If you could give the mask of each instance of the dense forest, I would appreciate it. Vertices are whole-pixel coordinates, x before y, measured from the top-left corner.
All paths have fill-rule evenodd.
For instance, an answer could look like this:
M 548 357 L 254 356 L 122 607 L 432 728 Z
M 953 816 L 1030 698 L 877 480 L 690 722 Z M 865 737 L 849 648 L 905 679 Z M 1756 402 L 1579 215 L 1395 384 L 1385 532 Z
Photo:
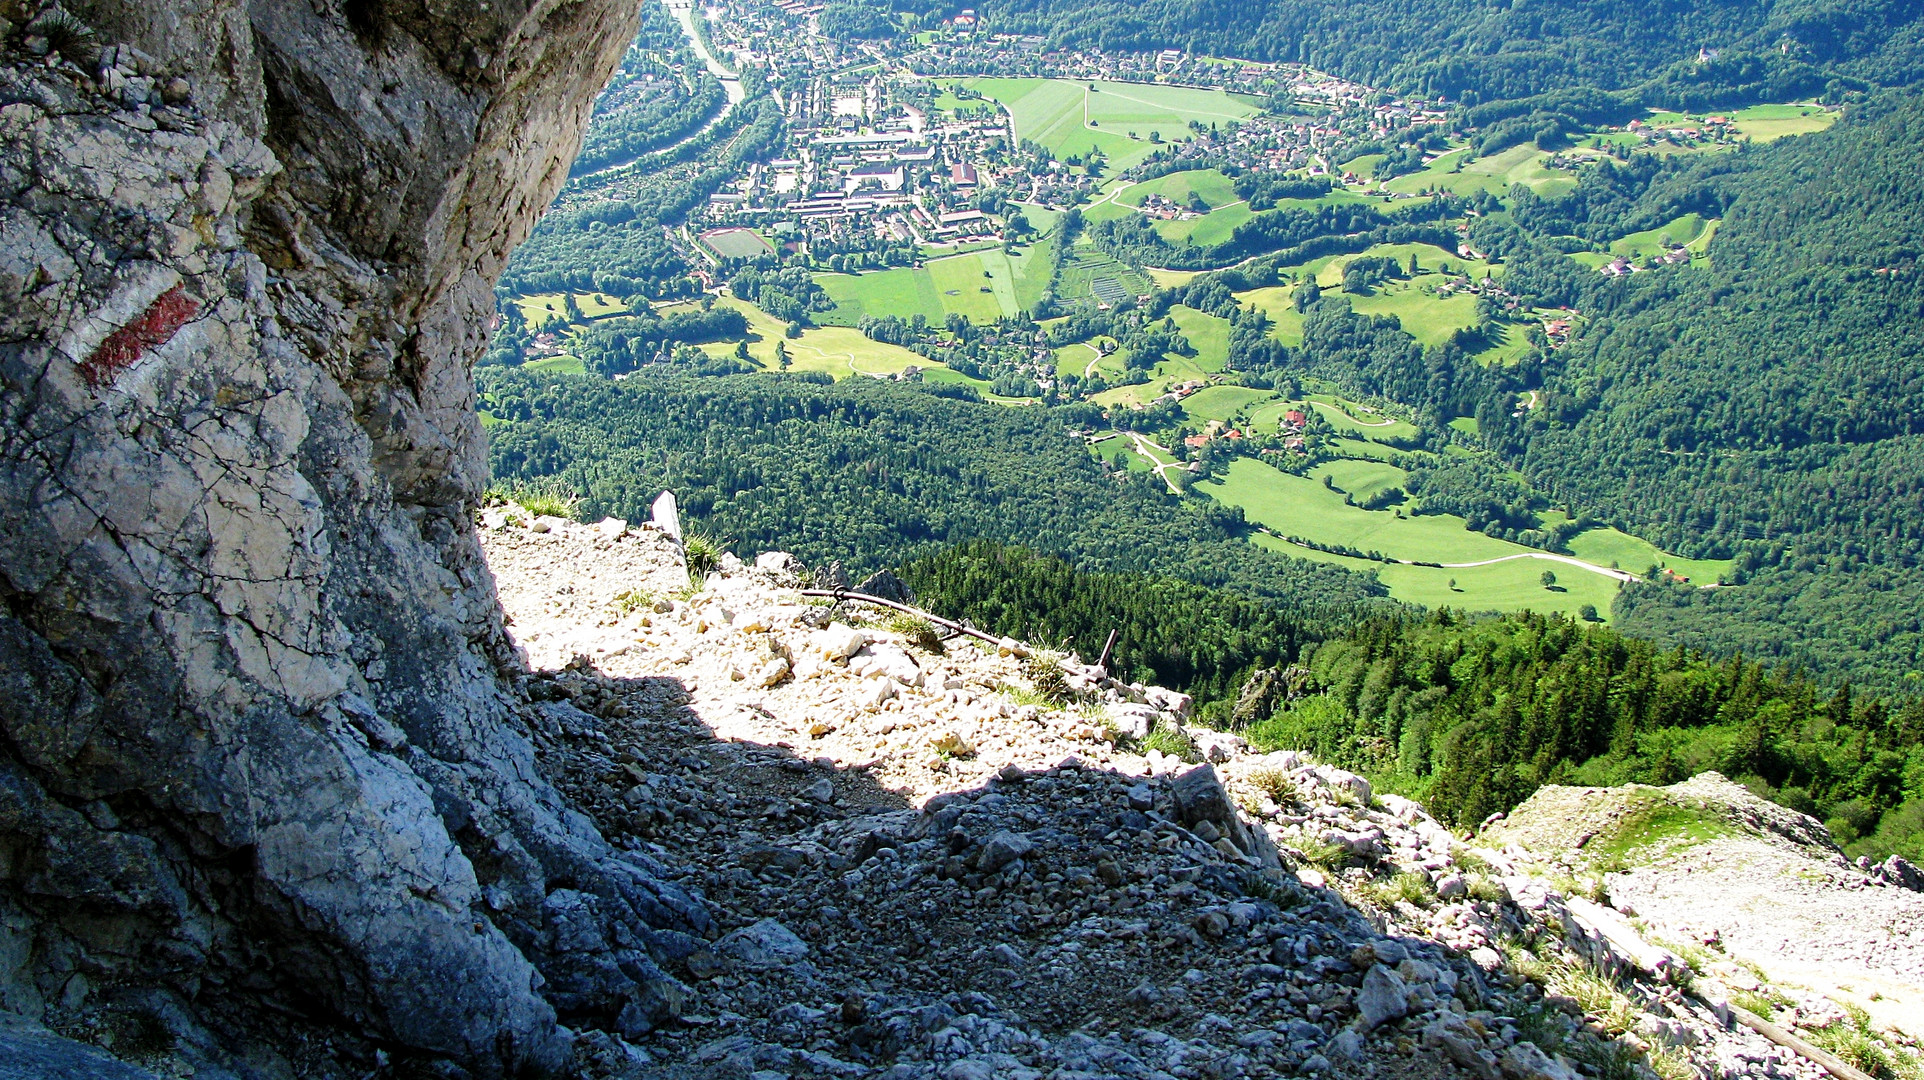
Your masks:
M 1572 88 L 1636 92 L 1641 104 L 1698 106 L 1754 100 L 1782 101 L 1874 85 L 1910 84 L 1924 76 L 1924 46 L 1915 30 L 1920 11 L 1902 0 L 1677 0 L 1599 0 L 1583 4 L 1491 3 L 1484 0 L 1370 0 L 1270 0 L 1233 4 L 1193 0 L 984 0 L 979 9 L 999 31 L 1043 34 L 1062 46 L 1143 51 L 1175 46 L 1210 55 L 1310 64 L 1369 84 L 1474 103 L 1521 100 Z
M 1291 660 L 1305 643 L 1324 636 L 1340 623 L 1286 612 L 1273 603 L 1164 576 L 1135 573 L 1081 573 L 1061 558 L 977 539 L 910 562 L 899 573 L 925 608 L 993 633 L 1078 651 L 1086 661 L 1095 662 L 1113 630 L 1115 637 L 1108 668 L 1122 678 L 1180 689 L 1205 702 L 1232 699 L 1250 670 Z
M 1916 165 L 1924 134 L 1924 102 L 1898 98 L 1863 105 L 1833 131 L 1734 155 L 1708 166 L 1654 170 L 1643 180 L 1598 170 L 1569 198 L 1516 215 L 1547 229 L 1577 231 L 1603 218 L 1606 233 L 1627 231 L 1676 211 L 1726 208 L 1708 264 L 1634 275 L 1574 298 L 1596 318 L 1556 355 L 1544 381 L 1544 405 L 1521 423 L 1493 425 L 1493 441 L 1536 486 L 1576 506 L 1621 521 L 1672 551 L 1742 552 L 1750 568 L 1745 589 L 1728 591 L 1645 589 L 1626 593 L 1628 626 L 1657 634 L 1891 683 L 1924 664 L 1924 293 L 1917 238 L 1924 233 L 1924 177 Z M 1633 201 L 1598 192 L 1627 185 L 1642 188 Z
M 1616 630 L 1532 614 L 1470 619 L 1445 611 L 1421 619 L 1391 618 L 1370 622 L 1309 650 L 1285 707 L 1247 732 L 1255 743 L 1309 749 L 1419 797 L 1443 820 L 1465 827 L 1516 805 L 1542 784 L 1669 784 L 1713 768 L 1784 804 L 1820 817 L 1852 854 L 1924 856 L 1924 702 L 1855 695 L 1848 685 L 1825 691 L 1801 675 L 1784 676 L 1741 658 L 1718 659 L 1682 649 L 1666 650 Z
M 647 374 L 617 382 L 591 377 L 551 377 L 509 369 L 483 369 L 481 387 L 490 417 L 493 476 L 504 482 L 560 484 L 581 496 L 583 516 L 642 518 L 661 489 L 675 490 L 689 519 L 742 551 L 788 550 L 814 565 L 839 558 L 858 570 L 896 566 L 961 541 L 983 539 L 1030 545 L 1089 571 L 1153 573 L 1267 599 L 1302 617 L 1326 618 L 1386 603 L 1372 579 L 1332 566 L 1286 558 L 1248 544 L 1240 512 L 1205 500 L 1179 498 L 1147 473 L 1109 473 L 1070 430 L 1066 410 L 1017 409 L 953 399 L 903 384 L 762 374 L 729 379 Z
M 1442 820 L 1464 828 L 1515 806 L 1543 784 L 1669 784 L 1713 768 L 1777 801 L 1821 818 L 1852 854 L 1924 856 L 1924 698 L 1892 699 L 1832 688 L 1746 660 L 1660 647 L 1613 629 L 1537 614 L 1472 617 L 1453 612 L 1367 618 L 1336 634 L 1228 594 L 1144 575 L 1086 574 L 1032 551 L 977 542 L 916 561 L 903 572 L 930 609 L 992 630 L 1095 652 L 1111 628 L 1118 631 L 1114 670 L 1189 690 L 1201 700 L 1226 703 L 1253 667 L 1289 662 L 1284 700 L 1270 717 L 1256 717 L 1243 731 L 1255 745 L 1304 749 L 1422 799 Z M 1203 712 L 1220 720 L 1229 714 L 1219 705 Z

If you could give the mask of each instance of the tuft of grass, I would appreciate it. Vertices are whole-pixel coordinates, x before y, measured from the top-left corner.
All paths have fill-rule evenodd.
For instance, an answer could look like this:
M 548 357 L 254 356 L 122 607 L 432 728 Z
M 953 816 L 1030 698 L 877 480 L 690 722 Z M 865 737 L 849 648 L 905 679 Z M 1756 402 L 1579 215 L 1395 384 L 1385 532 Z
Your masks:
M 1674 1048 L 1658 1043 L 1652 1045 L 1646 1053 L 1647 1062 L 1650 1068 L 1662 1080 L 1699 1080 L 1700 1074 L 1687 1057 Z
M 617 594 L 613 599 L 615 609 L 621 614 L 626 615 L 643 608 L 652 608 L 656 597 L 644 590 L 630 589 Z
M 1069 703 L 1073 695 L 1066 678 L 1066 674 L 1059 657 L 1038 652 L 1032 654 L 1023 661 L 1022 668 L 1025 675 L 1030 681 L 1036 693 L 1052 706 L 1059 707 Z
M 1239 884 L 1245 896 L 1255 899 L 1268 901 L 1286 911 L 1304 903 L 1306 898 L 1299 891 L 1284 884 L 1279 880 L 1258 871 L 1245 875 Z
M 83 67 L 90 67 L 98 61 L 100 49 L 96 32 L 78 16 L 56 4 L 29 23 L 28 32 L 46 38 L 50 50 L 70 62 Z
M 1451 853 L 1452 860 L 1458 869 L 1466 875 L 1479 874 L 1488 875 L 1492 873 L 1492 868 L 1487 860 L 1468 847 L 1455 847 Z
M 550 477 L 536 482 L 513 482 L 492 486 L 487 493 L 488 501 L 509 503 L 518 506 L 529 515 L 575 519 L 581 499 L 556 478 Z
M 1326 871 L 1334 872 L 1343 868 L 1353 856 L 1353 852 L 1345 846 L 1310 839 L 1303 842 L 1299 849 L 1305 860 Z
M 1732 991 L 1729 996 L 1730 1002 L 1766 1020 L 1773 1020 L 1778 1009 L 1793 1004 L 1789 999 L 1776 992 L 1767 989 L 1763 992 L 1741 991 Z
M 1847 1014 L 1847 1021 L 1824 1028 L 1804 1030 L 1803 1035 L 1811 1042 L 1852 1066 L 1881 1080 L 1924 1080 L 1924 1060 L 1896 1045 L 1875 1029 L 1868 1013 L 1860 1007 L 1849 1003 L 1840 1003 Z
M 999 693 L 1015 705 L 1028 705 L 1043 709 L 1055 708 L 1055 704 L 1045 696 L 1030 688 L 1012 684 L 1006 684 L 999 689 Z
M 888 630 L 901 636 L 911 644 L 932 653 L 940 653 L 944 651 L 940 632 L 933 622 L 924 617 L 901 613 L 893 617 L 888 624 Z
M 1559 874 L 1552 877 L 1552 885 L 1564 895 L 1582 897 L 1598 904 L 1608 904 L 1607 891 L 1601 877 L 1585 877 L 1581 878 L 1567 874 Z
M 1491 874 L 1478 872 L 1468 875 L 1467 888 L 1469 897 L 1473 900 L 1489 903 L 1500 903 L 1504 898 L 1504 892 L 1498 880 Z
M 1188 735 L 1178 730 L 1159 724 L 1151 734 L 1139 742 L 1139 749 L 1144 753 L 1153 749 L 1188 763 L 1198 763 L 1201 759 L 1195 745 Z
M 1292 805 L 1300 799 L 1300 792 L 1294 780 L 1280 769 L 1262 769 L 1247 776 L 1247 782 L 1279 807 Z
M 697 530 L 685 531 L 683 539 L 684 556 L 691 582 L 703 581 L 707 574 L 715 569 L 725 549 L 721 542 L 710 534 Z
M 1429 880 L 1421 874 L 1410 872 L 1401 872 L 1386 881 L 1366 886 L 1365 892 L 1380 905 L 1386 907 L 1402 902 L 1425 908 L 1432 906 L 1436 900 L 1434 889 Z

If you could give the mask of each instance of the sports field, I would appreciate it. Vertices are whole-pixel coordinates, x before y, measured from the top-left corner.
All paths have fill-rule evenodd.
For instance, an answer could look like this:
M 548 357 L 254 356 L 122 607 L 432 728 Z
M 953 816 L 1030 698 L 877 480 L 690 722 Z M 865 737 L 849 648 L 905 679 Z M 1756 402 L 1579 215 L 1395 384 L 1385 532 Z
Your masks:
M 702 233 L 699 238 L 709 249 L 722 258 L 736 258 L 747 259 L 770 253 L 773 249 L 766 240 L 752 230 L 744 228 L 713 229 Z
M 964 85 L 1003 104 L 1013 117 L 1017 138 L 1036 141 L 1060 158 L 1085 157 L 1098 148 L 1108 160 L 1111 172 L 1131 167 L 1156 149 L 1152 132 L 1166 143 L 1188 139 L 1191 119 L 1207 125 L 1244 120 L 1260 111 L 1260 104 L 1222 91 L 1131 83 L 1087 82 L 1054 79 L 985 77 L 962 80 Z

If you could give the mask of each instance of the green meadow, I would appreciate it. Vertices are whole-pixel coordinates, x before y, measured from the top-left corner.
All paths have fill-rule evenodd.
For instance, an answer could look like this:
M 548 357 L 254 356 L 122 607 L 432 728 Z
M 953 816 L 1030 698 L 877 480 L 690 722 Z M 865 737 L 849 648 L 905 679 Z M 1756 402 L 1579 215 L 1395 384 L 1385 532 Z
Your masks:
M 1166 143 L 1188 139 L 1191 120 L 1207 125 L 1244 120 L 1260 111 L 1259 103 L 1220 91 L 1184 87 L 1052 79 L 987 77 L 961 80 L 961 84 L 1001 103 L 1011 112 L 1017 138 L 1035 141 L 1060 158 L 1084 157 L 1099 149 L 1116 172 L 1136 164 L 1156 148 L 1152 133 Z
M 1200 482 L 1197 489 L 1229 505 L 1241 507 L 1249 520 L 1281 535 L 1257 535 L 1254 542 L 1289 555 L 1340 564 L 1375 574 L 1396 598 L 1419 604 L 1483 610 L 1544 610 L 1575 614 L 1587 603 L 1605 618 L 1619 586 L 1615 578 L 1541 557 L 1531 549 L 1467 530 L 1462 519 L 1451 515 L 1409 515 L 1397 509 L 1365 510 L 1345 502 L 1345 495 L 1359 501 L 1376 490 L 1400 485 L 1401 471 L 1383 463 L 1348 460 L 1324 463 L 1306 477 L 1293 476 L 1256 461 L 1238 458 L 1222 479 Z M 1282 536 L 1379 553 L 1391 558 L 1440 563 L 1479 563 L 1484 565 L 1452 567 L 1406 565 L 1331 554 L 1287 542 Z M 1545 569 L 1556 575 L 1552 589 L 1541 584 Z M 1323 485 L 1325 475 L 1335 487 Z
M 939 325 L 952 313 L 959 313 L 980 324 L 1015 315 L 1033 305 L 1045 289 L 1050 268 L 1046 241 L 1020 248 L 1015 256 L 998 247 L 928 261 L 920 267 L 902 267 L 856 274 L 821 272 L 815 278 L 838 306 L 816 318 L 825 324 L 853 327 L 866 317 L 888 315 L 906 318 L 919 314 Z

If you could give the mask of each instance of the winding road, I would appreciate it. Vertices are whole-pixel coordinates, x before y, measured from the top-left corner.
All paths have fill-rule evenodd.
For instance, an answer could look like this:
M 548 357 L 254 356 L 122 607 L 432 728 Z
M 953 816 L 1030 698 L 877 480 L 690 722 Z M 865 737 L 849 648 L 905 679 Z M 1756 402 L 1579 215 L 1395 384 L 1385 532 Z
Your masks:
M 1095 345 L 1083 341 L 1083 345 L 1096 354 L 1085 368 L 1082 378 L 1087 379 L 1093 376 L 1104 354 Z
M 1481 567 L 1522 559 L 1535 559 L 1555 562 L 1627 583 L 1641 582 L 1644 578 L 1619 569 L 1602 567 L 1573 557 L 1545 552 L 1529 551 L 1479 561 L 1447 563 L 1430 563 L 1384 556 L 1379 561 L 1403 565 L 1438 567 L 1448 569 L 1457 569 Z M 1320 550 L 1264 527 L 1260 531 L 1286 543 L 1309 550 Z

